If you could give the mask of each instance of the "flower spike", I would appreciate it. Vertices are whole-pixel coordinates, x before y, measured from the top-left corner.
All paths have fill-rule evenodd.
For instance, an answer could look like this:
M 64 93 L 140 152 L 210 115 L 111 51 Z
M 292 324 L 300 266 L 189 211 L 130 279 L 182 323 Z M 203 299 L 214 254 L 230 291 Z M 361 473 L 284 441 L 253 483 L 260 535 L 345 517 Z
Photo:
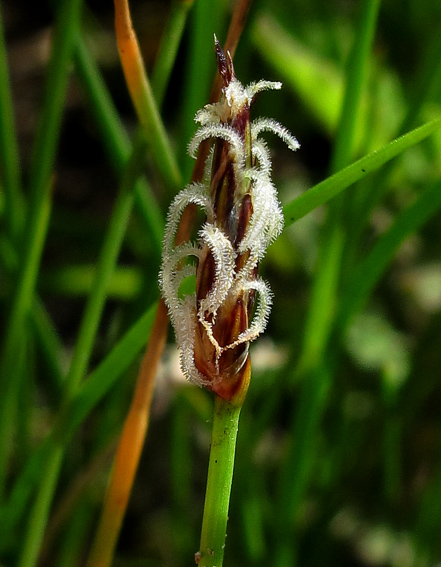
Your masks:
M 272 303 L 272 295 L 268 284 L 257 276 L 258 265 L 268 246 L 283 230 L 283 216 L 276 190 L 271 180 L 271 158 L 266 142 L 259 137 L 262 132 L 268 131 L 278 135 L 293 152 L 300 147 L 298 141 L 279 122 L 266 118 L 250 121 L 250 108 L 257 94 L 264 90 L 281 89 L 281 83 L 262 80 L 244 87 L 236 77 L 230 52 L 224 53 L 215 35 L 215 50 L 219 72 L 223 81 L 222 96 L 219 102 L 207 105 L 196 114 L 195 120 L 201 125 L 188 145 L 189 154 L 195 158 L 200 144 L 207 139 L 213 139 L 213 147 L 206 162 L 202 183 L 190 185 L 176 196 L 170 207 L 165 233 L 160 285 L 175 330 L 183 373 L 188 379 L 213 391 L 226 400 L 238 404 L 243 403 L 250 377 L 249 343 L 257 338 L 265 329 Z M 206 215 L 206 220 L 199 232 L 197 242 L 174 247 L 174 240 L 180 218 L 185 207 L 191 203 L 201 207 Z M 196 292 L 181 299 L 179 289 L 183 281 L 191 275 L 196 275 Z M 196 267 L 188 259 L 196 256 Z

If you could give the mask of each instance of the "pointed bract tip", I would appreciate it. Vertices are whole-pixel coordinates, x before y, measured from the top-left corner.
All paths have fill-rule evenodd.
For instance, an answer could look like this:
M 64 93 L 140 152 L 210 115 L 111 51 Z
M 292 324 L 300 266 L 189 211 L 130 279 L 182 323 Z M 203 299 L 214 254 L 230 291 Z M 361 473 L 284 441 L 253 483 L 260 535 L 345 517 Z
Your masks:
M 215 51 L 216 55 L 218 70 L 222 78 L 225 87 L 227 87 L 235 75 L 233 63 L 231 55 L 229 51 L 225 53 L 222 48 L 215 34 L 214 35 Z

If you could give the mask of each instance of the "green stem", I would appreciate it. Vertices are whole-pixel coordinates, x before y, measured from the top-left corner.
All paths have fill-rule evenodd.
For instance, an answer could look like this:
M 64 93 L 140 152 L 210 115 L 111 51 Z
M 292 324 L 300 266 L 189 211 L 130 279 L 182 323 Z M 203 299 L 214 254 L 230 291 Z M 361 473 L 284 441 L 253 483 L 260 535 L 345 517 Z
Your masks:
M 225 543 L 229 504 L 234 464 L 235 450 L 239 416 L 241 407 L 234 406 L 220 397 L 216 397 L 214 412 L 212 436 L 205 502 L 200 545 L 199 567 L 222 567 Z

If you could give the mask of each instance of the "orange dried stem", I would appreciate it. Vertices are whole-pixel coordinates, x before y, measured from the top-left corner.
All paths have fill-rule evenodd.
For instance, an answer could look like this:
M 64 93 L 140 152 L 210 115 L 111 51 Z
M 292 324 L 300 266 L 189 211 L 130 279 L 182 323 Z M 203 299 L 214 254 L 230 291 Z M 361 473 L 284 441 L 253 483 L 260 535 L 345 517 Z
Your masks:
M 126 82 L 139 120 L 141 124 L 148 143 L 150 152 L 156 164 L 169 188 L 176 191 L 182 186 L 181 175 L 163 125 L 152 91 L 144 65 L 138 42 L 133 27 L 129 7 L 128 0 L 114 0 L 115 10 L 115 26 L 118 48 Z
M 150 409 L 156 371 L 165 344 L 167 327 L 167 312 L 162 300 L 159 305 L 148 346 L 142 362 L 141 368 L 132 402 L 121 436 L 114 463 L 111 480 L 106 493 L 102 514 L 93 546 L 88 563 L 88 567 L 110 567 L 112 560 L 117 540 L 137 469 L 148 425 Z
M 143 101 L 144 91 L 149 88 L 142 57 L 132 23 L 128 1 L 126 0 L 115 0 L 115 28 L 117 39 L 118 48 L 127 85 L 129 89 L 131 97 L 141 122 L 145 122 L 147 117 L 143 116 Z

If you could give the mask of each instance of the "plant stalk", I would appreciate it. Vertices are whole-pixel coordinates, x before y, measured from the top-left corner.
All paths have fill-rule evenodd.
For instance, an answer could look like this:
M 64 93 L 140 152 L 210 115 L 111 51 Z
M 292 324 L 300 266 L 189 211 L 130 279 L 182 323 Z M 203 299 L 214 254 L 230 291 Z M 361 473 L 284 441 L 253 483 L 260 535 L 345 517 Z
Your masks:
M 235 450 L 239 418 L 241 406 L 235 406 L 219 397 L 216 397 L 214 412 L 212 436 L 206 492 L 200 544 L 200 551 L 195 555 L 199 567 L 222 567 L 225 543 L 229 504 L 234 466 Z

